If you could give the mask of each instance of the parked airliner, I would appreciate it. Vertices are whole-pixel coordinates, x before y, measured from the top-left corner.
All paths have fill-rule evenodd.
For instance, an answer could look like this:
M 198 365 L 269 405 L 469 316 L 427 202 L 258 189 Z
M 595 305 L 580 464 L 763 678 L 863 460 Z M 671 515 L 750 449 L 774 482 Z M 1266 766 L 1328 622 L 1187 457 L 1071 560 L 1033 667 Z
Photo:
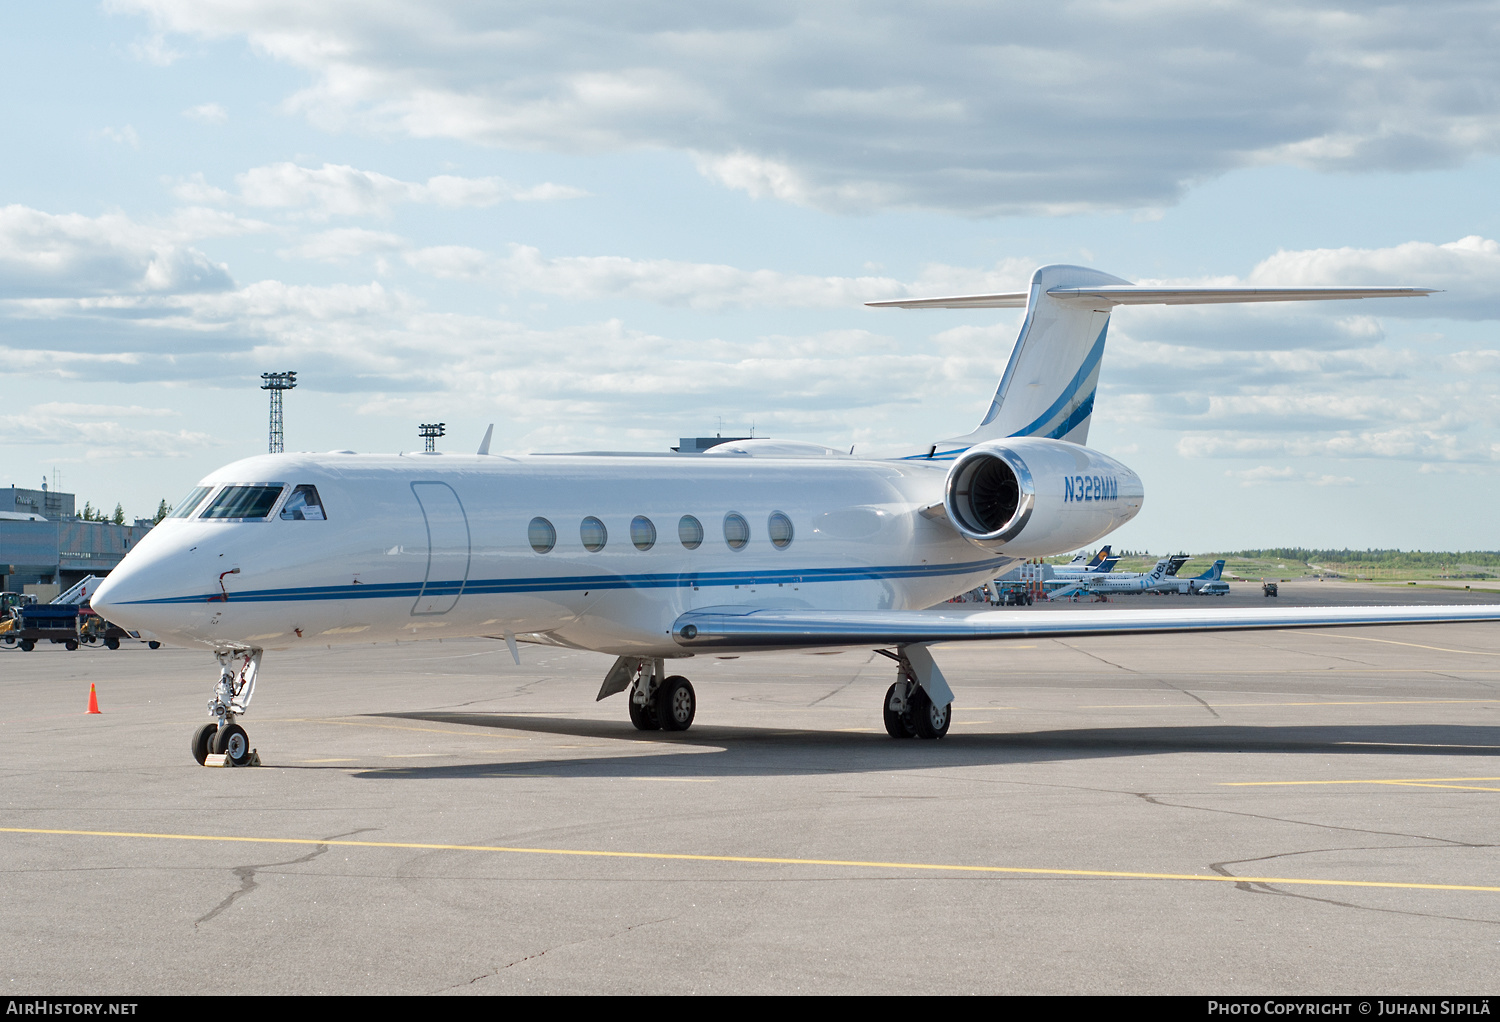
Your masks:
M 1025 321 L 991 405 L 976 429 L 885 461 L 857 458 L 814 444 L 752 439 L 723 444 L 702 455 L 512 456 L 451 454 L 291 454 L 254 456 L 212 472 L 126 556 L 94 595 L 93 608 L 123 626 L 215 653 L 220 665 L 208 723 L 192 736 L 193 755 L 245 763 L 252 751 L 242 725 L 266 649 L 470 635 L 546 643 L 614 654 L 598 698 L 626 691 L 630 718 L 641 729 L 685 730 L 695 720 L 696 691 L 666 666 L 701 653 L 870 647 L 895 660 L 896 676 L 881 704 L 892 737 L 938 738 L 949 730 L 953 693 L 929 650 L 935 642 L 1016 637 L 1500 619 L 1500 607 L 1201 609 L 1061 611 L 926 610 L 992 579 L 1012 563 L 1088 546 L 1137 516 L 1144 500 L 1142 480 L 1122 462 L 1086 446 L 1110 313 L 1117 305 L 1373 298 L 1429 294 L 1418 288 L 1205 289 L 1140 287 L 1097 271 L 1067 265 L 1038 268 L 1027 292 L 871 304 L 917 307 L 1026 307 Z
M 1158 560 L 1150 572 L 1142 573 L 1112 573 L 1078 578 L 1050 593 L 1048 598 L 1053 600 L 1065 598 L 1078 593 L 1109 594 L 1138 593 L 1148 591 L 1167 580 L 1167 571 L 1170 561 L 1168 556 Z

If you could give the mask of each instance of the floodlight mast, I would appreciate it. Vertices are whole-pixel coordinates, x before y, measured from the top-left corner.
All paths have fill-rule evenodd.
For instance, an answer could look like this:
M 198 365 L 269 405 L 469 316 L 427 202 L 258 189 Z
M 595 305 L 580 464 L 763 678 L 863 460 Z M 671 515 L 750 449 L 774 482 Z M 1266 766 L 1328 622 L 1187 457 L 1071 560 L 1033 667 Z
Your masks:
M 283 426 L 283 391 L 296 388 L 296 372 L 289 372 L 260 374 L 264 382 L 261 388 L 270 392 L 269 448 L 269 453 L 282 453 L 284 449 Z
M 434 424 L 421 424 L 419 430 L 419 436 L 425 440 L 425 453 L 435 453 L 435 439 L 445 435 L 445 423 L 438 423 Z

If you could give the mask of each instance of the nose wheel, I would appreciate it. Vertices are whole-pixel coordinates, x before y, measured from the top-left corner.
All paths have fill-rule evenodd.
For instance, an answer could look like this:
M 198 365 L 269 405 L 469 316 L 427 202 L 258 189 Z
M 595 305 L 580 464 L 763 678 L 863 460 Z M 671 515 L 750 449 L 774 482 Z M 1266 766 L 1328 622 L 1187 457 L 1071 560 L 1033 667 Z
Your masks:
M 246 711 L 252 696 L 262 650 L 221 650 L 216 656 L 220 664 L 220 674 L 214 697 L 208 704 L 209 713 L 217 719 L 196 729 L 191 740 L 191 750 L 194 758 L 200 765 L 223 766 L 259 766 L 259 755 L 250 745 L 246 730 L 234 720 Z
M 217 723 L 211 722 L 201 726 L 194 732 L 191 743 L 191 748 L 194 758 L 200 765 L 204 765 L 207 757 L 212 750 L 214 740 L 218 727 Z

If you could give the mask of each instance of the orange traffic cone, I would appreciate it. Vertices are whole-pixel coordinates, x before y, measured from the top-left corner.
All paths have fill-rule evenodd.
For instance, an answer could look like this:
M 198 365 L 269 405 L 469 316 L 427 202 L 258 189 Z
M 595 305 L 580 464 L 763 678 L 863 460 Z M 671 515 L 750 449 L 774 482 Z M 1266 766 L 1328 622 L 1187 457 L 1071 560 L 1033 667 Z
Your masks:
M 100 714 L 95 685 L 91 682 L 87 713 L 90 714 Z

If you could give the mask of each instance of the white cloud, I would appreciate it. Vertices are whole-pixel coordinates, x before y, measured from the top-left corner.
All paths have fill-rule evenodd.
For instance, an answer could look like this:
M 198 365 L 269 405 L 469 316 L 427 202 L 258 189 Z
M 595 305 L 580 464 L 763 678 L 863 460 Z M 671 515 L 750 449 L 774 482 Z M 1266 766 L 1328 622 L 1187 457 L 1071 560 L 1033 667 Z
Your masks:
M 1282 437 L 1272 436 L 1187 436 L 1177 443 L 1178 452 L 1188 457 L 1294 457 L 1377 458 L 1424 462 L 1467 461 L 1493 462 L 1497 459 L 1489 444 L 1464 443 L 1454 433 L 1403 427 L 1394 429 L 1345 431 L 1329 436 Z
M 228 112 L 222 105 L 212 102 L 192 106 L 182 111 L 182 116 L 208 124 L 221 124 L 228 120 Z
M 28 413 L 24 415 L 0 415 L 0 444 L 11 445 L 80 446 L 86 448 L 89 458 L 138 458 L 183 457 L 196 450 L 222 445 L 209 433 L 184 429 L 174 431 L 139 428 L 104 419 L 82 422 L 71 416 Z
M 318 217 L 384 214 L 399 203 L 426 203 L 449 207 L 487 207 L 503 201 L 546 201 L 580 197 L 588 194 L 576 188 L 548 183 L 521 189 L 495 177 L 473 178 L 444 175 L 432 177 L 425 183 L 414 183 L 346 165 L 325 164 L 320 168 L 303 167 L 287 161 L 251 169 L 237 176 L 240 199 L 253 207 L 295 209 L 309 208 Z
M 233 286 L 226 266 L 212 261 L 200 251 L 184 245 L 179 231 L 148 228 L 116 213 L 91 218 L 76 214 L 53 215 L 19 205 L 0 207 L 0 297 L 158 292 L 184 292 L 214 290 Z
M 1225 475 L 1240 481 L 1241 486 L 1248 488 L 1258 487 L 1268 483 L 1301 483 L 1324 487 L 1333 486 L 1342 487 L 1358 485 L 1355 477 L 1300 471 L 1287 467 L 1277 468 L 1269 466 L 1260 466 L 1249 470 L 1228 470 Z
M 1447 0 L 1421 5 L 1166 0 L 1146 5 L 1090 0 L 1048 6 L 1022 3 L 905 6 L 873 1 L 624 5 L 480 5 L 438 0 L 293 5 L 277 0 L 113 0 L 112 8 L 145 14 L 153 31 L 209 39 L 244 37 L 256 51 L 304 70 L 313 80 L 286 103 L 322 127 L 568 152 L 666 148 L 693 155 L 706 175 L 751 193 L 832 209 L 927 207 L 972 214 L 1163 207 L 1190 185 L 1232 168 L 1271 163 L 1356 171 L 1450 166 L 1500 147 L 1500 111 L 1490 99 L 1500 78 L 1494 51 L 1495 6 Z
M 771 270 L 746 270 L 727 265 L 608 256 L 545 257 L 534 246 L 512 245 L 508 256 L 495 256 L 466 246 L 434 246 L 407 252 L 405 261 L 419 271 L 446 278 L 492 281 L 512 291 L 531 291 L 579 300 L 630 299 L 711 311 L 732 307 L 815 307 L 856 309 L 864 302 L 937 293 L 950 294 L 968 290 L 1001 290 L 1022 286 L 1032 266 L 1020 260 L 1006 260 L 990 270 L 933 265 L 924 268 L 916 282 L 906 283 L 888 277 L 866 276 L 853 277 L 789 274 Z
M 173 417 L 181 415 L 176 410 L 165 408 L 151 408 L 134 405 L 118 405 L 90 404 L 70 402 L 47 402 L 30 407 L 26 413 L 31 417 L 65 417 L 70 419 L 116 417 Z
M 129 52 L 138 59 L 162 67 L 169 66 L 184 55 L 170 46 L 162 33 L 154 33 L 130 43 Z
M 140 146 L 140 137 L 131 125 L 127 124 L 121 128 L 107 127 L 100 129 L 99 135 L 118 144 L 126 145 L 138 150 Z
M 1415 241 L 1380 249 L 1337 248 L 1279 252 L 1256 265 L 1246 281 L 1251 285 L 1304 284 L 1353 285 L 1382 283 L 1440 288 L 1444 293 L 1418 299 L 1395 299 L 1378 301 L 1382 315 L 1486 319 L 1500 318 L 1500 242 L 1475 235 L 1443 244 Z M 1377 305 L 1373 299 L 1360 305 Z
M 282 256 L 336 263 L 343 263 L 357 257 L 392 253 L 402 250 L 407 244 L 401 237 L 392 233 L 355 228 L 343 228 L 325 231 L 308 238 L 298 245 L 280 252 Z

